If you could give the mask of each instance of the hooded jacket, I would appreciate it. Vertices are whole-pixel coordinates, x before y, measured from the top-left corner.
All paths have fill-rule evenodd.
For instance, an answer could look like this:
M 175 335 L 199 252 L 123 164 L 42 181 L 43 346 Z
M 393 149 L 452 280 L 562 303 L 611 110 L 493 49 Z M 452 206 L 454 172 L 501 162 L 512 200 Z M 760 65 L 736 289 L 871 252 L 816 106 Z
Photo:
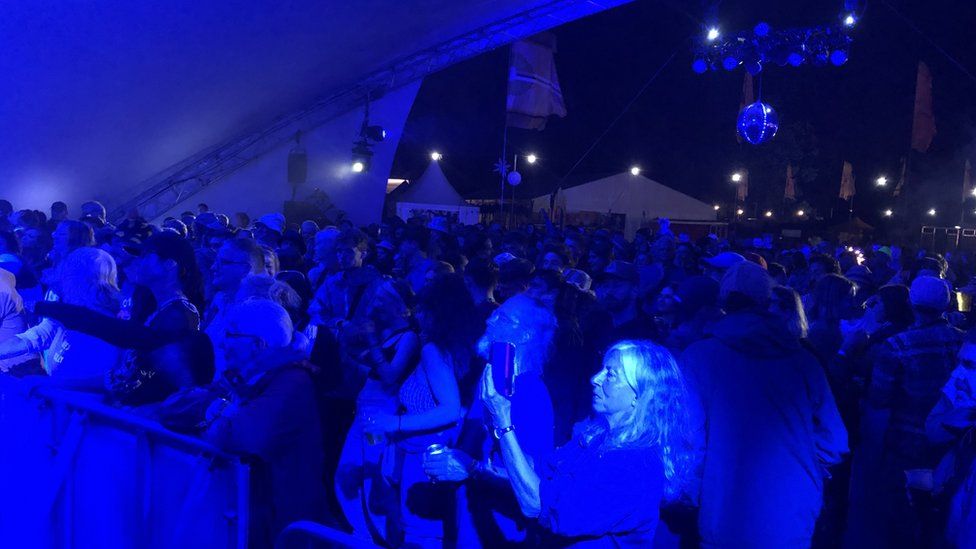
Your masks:
M 689 346 L 680 358 L 693 392 L 700 398 L 706 417 L 706 446 L 703 470 L 699 524 L 704 547 L 809 547 L 822 500 L 823 481 L 828 466 L 838 463 L 847 451 L 847 435 L 824 374 L 815 357 L 806 351 L 778 318 L 764 312 L 735 312 L 714 323 L 712 337 Z

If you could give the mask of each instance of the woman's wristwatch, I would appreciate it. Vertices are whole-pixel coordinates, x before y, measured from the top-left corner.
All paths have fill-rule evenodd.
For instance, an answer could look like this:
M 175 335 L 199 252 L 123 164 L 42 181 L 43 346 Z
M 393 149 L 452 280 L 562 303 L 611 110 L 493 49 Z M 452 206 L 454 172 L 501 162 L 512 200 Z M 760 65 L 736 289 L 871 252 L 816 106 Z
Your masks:
M 502 436 L 510 432 L 513 432 L 515 428 L 514 424 L 504 428 L 495 428 L 491 431 L 493 435 L 496 440 L 500 440 Z

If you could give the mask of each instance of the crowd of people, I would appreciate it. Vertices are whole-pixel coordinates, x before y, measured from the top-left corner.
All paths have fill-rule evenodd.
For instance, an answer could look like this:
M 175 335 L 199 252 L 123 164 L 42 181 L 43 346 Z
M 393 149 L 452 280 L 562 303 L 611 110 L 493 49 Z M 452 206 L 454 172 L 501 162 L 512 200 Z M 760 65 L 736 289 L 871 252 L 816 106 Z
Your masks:
M 61 201 L 45 212 L 16 209 L 0 199 L 0 371 L 26 385 L 100 393 L 105 400 L 155 418 L 171 430 L 200 436 L 222 449 L 254 458 L 250 541 L 266 547 L 286 525 L 299 519 L 324 522 L 385 547 L 638 546 L 681 547 L 976 547 L 976 338 L 970 333 L 976 262 L 972 253 L 939 254 L 881 243 L 862 248 L 826 241 L 729 240 L 711 235 L 696 240 L 674 232 L 665 220 L 628 238 L 620 231 L 544 224 L 460 226 L 443 218 L 398 220 L 358 228 L 349 223 L 289 222 L 276 212 L 254 219 L 211 212 L 206 204 L 154 226 L 133 212 L 115 227 L 99 202 L 84 203 L 75 217 Z

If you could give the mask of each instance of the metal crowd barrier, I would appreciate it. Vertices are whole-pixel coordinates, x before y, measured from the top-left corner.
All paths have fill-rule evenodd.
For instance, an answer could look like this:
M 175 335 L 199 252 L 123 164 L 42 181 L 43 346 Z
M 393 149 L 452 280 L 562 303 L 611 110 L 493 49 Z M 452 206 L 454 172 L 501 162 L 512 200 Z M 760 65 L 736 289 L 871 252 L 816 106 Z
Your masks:
M 19 548 L 245 548 L 248 544 L 249 467 L 237 457 L 222 452 L 202 440 L 177 434 L 134 412 L 105 405 L 98 396 L 43 387 L 28 392 L 23 381 L 0 374 L 0 547 Z
M 324 547 L 339 549 L 363 549 L 378 548 L 378 546 L 319 523 L 308 521 L 298 521 L 289 525 L 279 534 L 274 549 L 293 549 L 299 547 L 319 548 Z

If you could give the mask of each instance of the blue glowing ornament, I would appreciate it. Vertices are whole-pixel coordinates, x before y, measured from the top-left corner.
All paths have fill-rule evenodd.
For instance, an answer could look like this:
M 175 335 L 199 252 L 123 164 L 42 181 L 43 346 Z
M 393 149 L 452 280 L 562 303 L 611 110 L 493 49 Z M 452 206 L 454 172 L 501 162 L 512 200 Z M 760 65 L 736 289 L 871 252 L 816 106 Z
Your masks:
M 792 67 L 797 67 L 803 64 L 804 60 L 803 56 L 799 53 L 795 52 L 791 52 L 787 57 L 787 61 Z
M 708 65 L 705 59 L 698 58 L 694 60 L 692 64 L 692 68 L 695 73 L 700 74 L 705 73 L 708 69 Z
M 770 106 L 761 102 L 756 102 L 743 108 L 738 117 L 737 129 L 740 136 L 750 144 L 758 145 L 768 141 L 774 137 L 778 129 L 778 116 Z
M 830 54 L 829 58 L 831 63 L 835 66 L 841 66 L 845 64 L 848 60 L 848 53 L 843 50 L 835 50 Z
M 771 27 L 768 23 L 764 22 L 759 22 L 754 28 L 754 34 L 759 37 L 765 37 L 769 35 Z
M 727 71 L 731 71 L 735 69 L 739 64 L 739 60 L 732 56 L 727 56 L 723 61 L 723 66 Z

